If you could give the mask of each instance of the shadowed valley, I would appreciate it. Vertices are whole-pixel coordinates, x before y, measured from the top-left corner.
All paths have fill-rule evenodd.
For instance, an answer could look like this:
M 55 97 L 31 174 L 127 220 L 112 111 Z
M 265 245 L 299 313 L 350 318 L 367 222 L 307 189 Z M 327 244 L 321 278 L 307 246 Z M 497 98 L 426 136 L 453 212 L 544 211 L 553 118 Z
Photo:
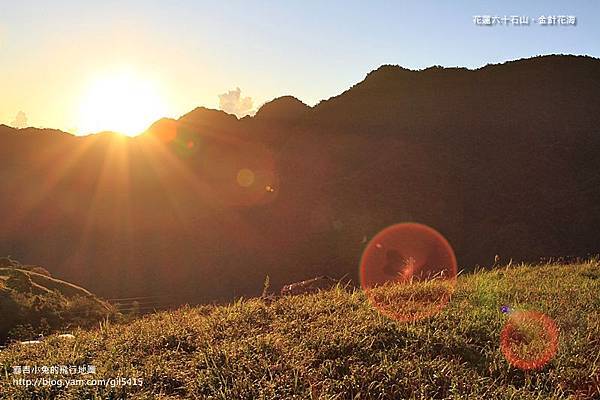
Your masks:
M 417 221 L 431 226 L 443 233 L 455 249 L 462 268 L 491 264 L 498 253 L 504 260 L 536 260 L 543 256 L 582 255 L 599 252 L 600 189 L 600 60 L 588 57 L 546 56 L 472 69 L 432 67 L 418 72 L 384 65 L 348 90 L 311 108 L 292 97 L 282 97 L 264 105 L 255 116 L 238 119 L 221 111 L 198 108 L 176 120 L 160 119 L 139 137 L 129 138 L 107 132 L 80 138 L 55 130 L 0 128 L 0 253 L 46 267 L 54 276 L 82 286 L 106 298 L 169 294 L 172 304 L 216 301 L 260 294 L 266 274 L 274 287 L 318 275 L 358 277 L 358 260 L 369 239 L 381 229 L 396 222 Z

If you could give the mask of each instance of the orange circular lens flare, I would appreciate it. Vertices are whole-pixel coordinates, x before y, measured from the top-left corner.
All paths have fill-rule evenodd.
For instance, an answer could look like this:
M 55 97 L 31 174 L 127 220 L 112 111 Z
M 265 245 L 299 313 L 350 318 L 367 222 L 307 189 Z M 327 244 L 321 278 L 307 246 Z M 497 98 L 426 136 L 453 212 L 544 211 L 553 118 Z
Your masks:
M 447 240 L 437 231 L 425 225 L 416 223 L 402 223 L 388 227 L 376 235 L 368 244 L 361 259 L 360 272 L 361 285 L 372 305 L 385 315 L 399 321 L 415 321 L 434 315 L 447 305 L 454 290 L 457 272 L 457 264 L 454 252 Z
M 239 170 L 236 177 L 237 182 L 241 187 L 245 187 L 245 188 L 249 187 L 254 183 L 255 179 L 255 173 L 251 170 L 247 168 L 242 168 L 244 169 Z
M 542 313 L 534 311 L 519 311 L 512 314 L 503 329 L 500 336 L 500 344 L 501 350 L 508 362 L 515 367 L 524 370 L 528 370 L 539 369 L 548 363 L 556 354 L 558 347 L 558 342 L 559 332 L 556 323 L 549 317 Z
M 233 145 L 222 151 L 209 150 L 208 154 L 202 158 L 207 164 L 206 168 L 213 190 L 224 205 L 232 207 L 249 207 L 266 205 L 275 201 L 280 190 L 280 182 L 275 158 L 271 150 L 264 146 L 244 142 Z M 213 163 L 220 166 L 218 168 L 210 168 Z
M 162 143 L 167 144 L 173 142 L 177 137 L 178 125 L 176 121 L 171 120 L 167 119 L 163 119 L 156 123 L 151 129 L 154 134 Z

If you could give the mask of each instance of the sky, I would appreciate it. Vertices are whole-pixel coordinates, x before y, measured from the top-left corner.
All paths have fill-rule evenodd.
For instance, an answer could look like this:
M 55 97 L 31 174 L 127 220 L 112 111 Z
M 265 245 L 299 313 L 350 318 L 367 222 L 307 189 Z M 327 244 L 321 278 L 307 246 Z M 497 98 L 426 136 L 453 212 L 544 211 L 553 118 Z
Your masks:
M 223 108 L 242 114 L 254 111 L 263 103 L 283 95 L 292 95 L 310 105 L 339 94 L 364 78 L 367 73 L 383 64 L 394 64 L 413 69 L 420 69 L 435 65 L 477 68 L 488 64 L 545 54 L 581 54 L 600 57 L 600 2 L 593 0 L 552 1 L 431 1 L 231 1 L 173 0 L 168 1 L 58 0 L 49 1 L 3 0 L 0 4 L 0 123 L 18 125 L 26 116 L 26 125 L 56 128 L 82 134 L 95 130 L 137 129 L 163 116 L 178 117 L 196 107 Z M 577 19 L 577 26 L 479 26 L 472 21 L 476 15 L 506 16 L 574 15 Z M 128 114 L 137 124 L 125 124 Z

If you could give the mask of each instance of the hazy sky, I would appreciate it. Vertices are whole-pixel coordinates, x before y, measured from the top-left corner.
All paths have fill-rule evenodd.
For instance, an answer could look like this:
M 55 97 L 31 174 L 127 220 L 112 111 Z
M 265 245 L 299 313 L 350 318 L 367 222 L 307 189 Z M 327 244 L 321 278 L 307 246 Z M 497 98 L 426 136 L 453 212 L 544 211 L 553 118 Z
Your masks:
M 197 106 L 219 108 L 219 95 L 240 88 L 242 98 L 251 97 L 254 108 L 275 97 L 290 94 L 311 105 L 340 93 L 382 64 L 396 64 L 414 69 L 435 65 L 473 67 L 542 54 L 560 53 L 585 54 L 600 57 L 600 2 L 593 0 L 567 1 L 383 1 L 167 1 L 55 0 L 51 1 L 3 0 L 0 4 L 0 123 L 11 124 L 19 111 L 24 111 L 30 125 L 66 129 L 81 129 L 81 103 L 90 96 L 90 87 L 98 84 L 100 78 L 126 70 L 141 82 L 151 82 L 153 95 L 159 95 L 164 104 L 155 109 L 175 118 Z M 473 23 L 473 15 L 505 15 L 575 15 L 578 26 L 478 26 Z M 91 101 L 90 108 L 100 103 Z

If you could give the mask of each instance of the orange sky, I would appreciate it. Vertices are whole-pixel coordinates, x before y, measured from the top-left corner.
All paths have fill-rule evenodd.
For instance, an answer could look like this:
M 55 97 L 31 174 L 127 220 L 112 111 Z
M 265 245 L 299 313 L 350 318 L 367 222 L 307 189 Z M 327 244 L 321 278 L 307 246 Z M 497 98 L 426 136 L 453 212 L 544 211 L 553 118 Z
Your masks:
M 11 124 L 19 111 L 24 111 L 31 126 L 57 128 L 82 134 L 99 129 L 106 130 L 127 129 L 129 134 L 163 116 L 177 117 L 199 106 L 219 109 L 219 95 L 241 87 L 241 98 L 250 97 L 253 111 L 265 102 L 284 95 L 293 95 L 309 105 L 339 94 L 364 78 L 367 73 L 383 64 L 397 64 L 414 70 L 434 65 L 476 67 L 535 55 L 558 53 L 600 55 L 599 29 L 593 17 L 600 14 L 600 2 L 561 2 L 553 1 L 530 3 L 508 0 L 485 6 L 478 0 L 439 3 L 432 0 L 393 2 L 254 2 L 250 1 L 214 2 L 183 0 L 176 2 L 131 0 L 49 1 L 23 0 L 3 3 L 0 19 L 0 123 Z M 577 25 L 569 27 L 477 27 L 472 16 L 483 13 L 520 15 L 565 14 L 577 16 Z M 137 104 L 139 109 L 123 110 L 131 103 Z M 131 111 L 131 121 L 126 121 L 126 111 Z

